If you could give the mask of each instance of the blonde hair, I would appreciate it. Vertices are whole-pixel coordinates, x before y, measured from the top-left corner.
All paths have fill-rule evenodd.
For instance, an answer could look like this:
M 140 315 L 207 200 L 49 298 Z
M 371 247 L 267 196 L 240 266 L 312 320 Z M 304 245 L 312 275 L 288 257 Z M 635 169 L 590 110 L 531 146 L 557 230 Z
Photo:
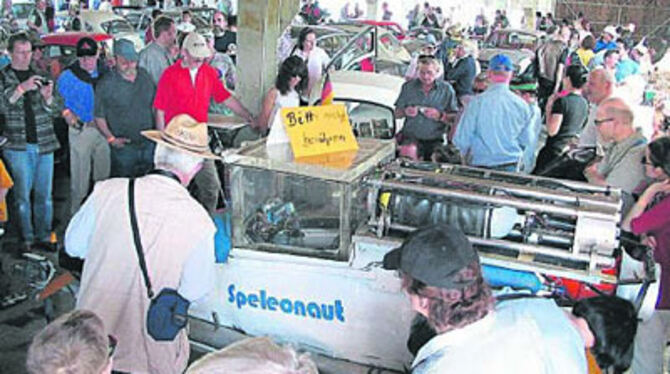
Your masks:
M 290 347 L 283 347 L 276 344 L 268 337 L 258 337 L 245 339 L 232 344 L 216 352 L 209 353 L 191 365 L 185 374 L 235 374 L 239 373 L 250 374 L 318 374 L 317 367 L 307 354 L 299 354 Z
M 85 310 L 75 310 L 54 320 L 35 336 L 28 350 L 26 365 L 28 372 L 32 374 L 100 374 L 108 360 L 109 341 L 102 320 L 93 312 Z

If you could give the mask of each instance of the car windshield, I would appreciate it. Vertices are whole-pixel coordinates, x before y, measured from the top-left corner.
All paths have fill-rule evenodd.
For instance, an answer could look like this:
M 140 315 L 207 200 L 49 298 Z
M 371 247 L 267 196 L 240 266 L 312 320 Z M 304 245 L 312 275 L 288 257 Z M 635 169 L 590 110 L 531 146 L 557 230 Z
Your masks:
M 34 5 L 32 4 L 13 4 L 12 7 L 12 11 L 15 18 L 19 19 L 23 19 L 28 18 L 29 14 L 34 7 Z
M 101 25 L 102 29 L 107 33 L 112 35 L 120 33 L 129 32 L 133 32 L 134 30 L 130 23 L 125 20 L 111 20 L 113 21 L 103 22 Z
M 517 32 L 498 32 L 490 35 L 486 42 L 486 46 L 489 48 L 514 49 L 524 48 L 529 49 L 534 49 L 537 38 L 535 35 Z

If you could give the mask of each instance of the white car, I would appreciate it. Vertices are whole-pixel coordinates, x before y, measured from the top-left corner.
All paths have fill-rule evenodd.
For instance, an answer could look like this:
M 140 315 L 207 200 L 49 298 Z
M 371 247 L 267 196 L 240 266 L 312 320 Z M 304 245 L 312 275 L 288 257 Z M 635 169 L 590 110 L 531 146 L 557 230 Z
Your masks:
M 124 18 L 112 12 L 106 12 L 87 10 L 80 11 L 80 17 L 83 27 L 83 31 L 101 33 L 106 33 L 113 36 L 114 39 L 127 39 L 133 42 L 138 53 L 144 46 L 144 41 L 136 32 L 132 25 Z M 113 47 L 113 40 L 107 41 L 110 52 Z

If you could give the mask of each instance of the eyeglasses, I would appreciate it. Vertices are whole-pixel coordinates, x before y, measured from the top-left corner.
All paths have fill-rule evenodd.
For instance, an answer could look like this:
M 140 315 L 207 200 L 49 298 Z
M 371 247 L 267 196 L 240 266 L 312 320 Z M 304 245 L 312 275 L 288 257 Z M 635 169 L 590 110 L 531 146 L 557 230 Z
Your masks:
M 644 165 L 648 165 L 654 167 L 660 167 L 657 165 L 645 155 L 644 155 L 641 160 L 641 163 Z
M 118 341 L 114 336 L 110 335 L 108 335 L 108 358 L 111 358 L 114 354 L 115 353 L 118 342 Z
M 606 118 L 602 119 L 595 119 L 594 122 L 595 126 L 597 126 L 597 127 L 603 124 L 604 123 L 615 120 L 613 119 L 615 118 Z
M 419 55 L 418 59 L 421 60 L 426 60 L 431 59 L 433 60 L 437 58 L 433 55 L 421 54 L 423 55 Z

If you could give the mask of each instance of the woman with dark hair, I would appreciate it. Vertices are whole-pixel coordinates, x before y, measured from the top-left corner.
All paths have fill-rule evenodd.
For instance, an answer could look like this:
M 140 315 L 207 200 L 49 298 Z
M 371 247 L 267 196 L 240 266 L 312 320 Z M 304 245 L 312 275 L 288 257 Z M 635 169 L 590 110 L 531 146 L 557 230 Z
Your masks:
M 664 358 L 664 353 L 670 330 L 670 191 L 670 137 L 659 137 L 648 145 L 645 156 L 642 160 L 645 166 L 645 172 L 647 177 L 655 181 L 645 189 L 629 212 L 622 224 L 623 229 L 637 235 L 643 235 L 643 241 L 653 248 L 654 260 L 661 266 L 660 290 L 655 310 L 649 319 L 639 323 L 636 339 L 633 366 L 633 373 L 656 373 L 662 371 Z
M 308 103 L 313 86 L 320 80 L 326 67 L 330 61 L 330 58 L 326 52 L 316 45 L 316 35 L 315 30 L 309 27 L 305 27 L 300 31 L 297 44 L 292 54 L 301 58 L 306 63 L 308 74 L 308 80 L 306 89 L 301 93 L 301 97 L 304 103 Z
M 284 61 L 281 65 L 274 86 L 269 90 L 265 96 L 258 122 L 260 131 L 264 133 L 276 123 L 276 119 L 281 108 L 286 107 L 297 107 L 300 103 L 300 95 L 305 89 L 307 84 L 308 76 L 307 69 L 302 59 L 297 56 L 291 56 Z
M 577 140 L 586 122 L 588 115 L 588 103 L 582 95 L 582 88 L 585 84 L 588 77 L 588 72 L 586 68 L 580 65 L 572 65 L 567 67 L 563 83 L 567 95 L 560 97 L 555 93 L 548 99 L 546 107 L 546 129 L 548 137 L 545 145 L 539 153 L 536 162 L 535 174 L 540 174 L 553 161 L 562 155 L 567 149 L 570 143 Z

